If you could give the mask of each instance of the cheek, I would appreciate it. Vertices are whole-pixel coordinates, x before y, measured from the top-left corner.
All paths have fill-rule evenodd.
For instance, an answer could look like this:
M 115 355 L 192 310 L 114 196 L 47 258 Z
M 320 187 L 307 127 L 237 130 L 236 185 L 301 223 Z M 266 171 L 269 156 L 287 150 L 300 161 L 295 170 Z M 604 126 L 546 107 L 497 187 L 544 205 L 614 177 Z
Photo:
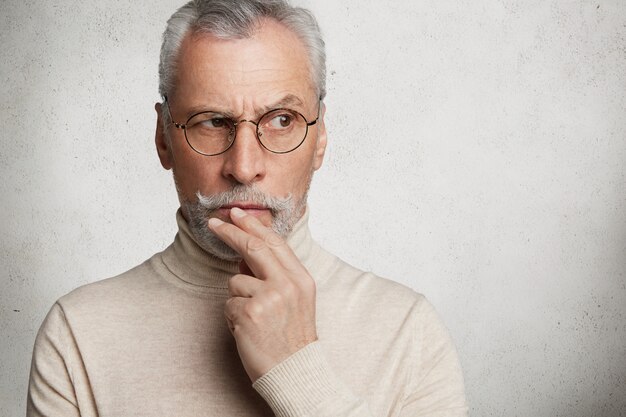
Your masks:
M 219 161 L 212 161 L 211 163 L 194 155 L 179 154 L 177 159 L 175 159 L 173 169 L 178 188 L 185 199 L 195 199 L 196 192 L 200 191 L 204 194 L 212 194 L 220 190 L 219 179 Z
M 312 171 L 312 159 L 309 154 L 303 152 L 302 155 L 296 155 L 299 157 L 293 159 L 281 166 L 280 181 L 281 187 L 285 195 L 289 193 L 293 193 L 299 196 L 305 192 L 311 179 Z

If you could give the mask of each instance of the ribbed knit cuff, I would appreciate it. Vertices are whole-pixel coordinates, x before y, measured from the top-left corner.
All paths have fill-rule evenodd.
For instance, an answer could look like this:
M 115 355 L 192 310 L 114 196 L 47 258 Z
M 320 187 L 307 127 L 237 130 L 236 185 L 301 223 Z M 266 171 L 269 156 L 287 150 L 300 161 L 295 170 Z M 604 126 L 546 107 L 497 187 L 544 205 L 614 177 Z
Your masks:
M 343 385 L 332 372 L 322 354 L 320 343 L 316 341 L 308 345 L 292 355 L 255 381 L 253 386 L 271 407 L 277 417 L 311 416 L 315 409 L 323 405 L 330 400 L 349 393 Z

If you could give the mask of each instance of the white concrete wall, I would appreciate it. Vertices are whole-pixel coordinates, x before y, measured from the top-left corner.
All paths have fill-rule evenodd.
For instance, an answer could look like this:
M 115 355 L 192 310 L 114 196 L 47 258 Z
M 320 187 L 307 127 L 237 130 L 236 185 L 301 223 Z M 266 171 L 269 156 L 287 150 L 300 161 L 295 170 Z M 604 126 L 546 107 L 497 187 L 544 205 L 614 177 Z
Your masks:
M 444 317 L 461 352 L 472 416 L 611 417 L 626 416 L 626 3 L 622 0 L 570 1 L 401 1 L 305 1 L 317 13 L 328 43 L 329 94 L 327 98 L 330 145 L 325 166 L 315 179 L 311 197 L 313 234 L 328 248 L 354 264 L 398 280 L 428 295 Z M 167 245 L 174 235 L 175 191 L 169 174 L 160 168 L 153 146 L 154 104 L 157 97 L 157 65 L 160 37 L 165 21 L 180 1 L 45 1 L 3 0 L 0 4 L 0 214 L 0 348 L 0 416 L 23 416 L 31 350 L 37 329 L 52 302 L 76 286 L 122 272 Z

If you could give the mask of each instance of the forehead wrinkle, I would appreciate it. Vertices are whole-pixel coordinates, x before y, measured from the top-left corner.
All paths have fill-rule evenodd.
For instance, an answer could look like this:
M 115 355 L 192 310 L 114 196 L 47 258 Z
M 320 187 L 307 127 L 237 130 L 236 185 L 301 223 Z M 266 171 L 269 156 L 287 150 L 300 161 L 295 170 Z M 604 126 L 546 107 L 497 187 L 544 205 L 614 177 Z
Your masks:
M 219 73 L 225 73 L 225 84 L 232 86 L 235 88 L 262 86 L 267 84 L 270 85 L 279 81 L 282 83 L 296 82 L 300 82 L 301 71 L 293 70 L 287 70 L 283 68 L 273 68 L 272 67 L 257 69 L 235 69 L 229 68 L 221 69 L 213 69 L 215 78 L 219 78 Z
M 276 107 L 288 107 L 306 114 L 311 110 L 306 99 L 310 99 L 309 92 L 315 94 L 315 85 L 312 79 L 309 66 L 305 65 L 306 59 L 293 59 L 300 51 L 296 44 L 295 49 L 286 55 L 281 43 L 267 37 L 265 33 L 259 32 L 254 36 L 245 39 L 227 40 L 216 39 L 210 36 L 191 37 L 187 39 L 185 52 L 189 55 L 190 64 L 184 67 L 186 88 L 181 92 L 188 105 L 181 108 L 188 117 L 199 112 L 211 110 L 229 117 L 233 115 L 243 118 L 252 118 Z M 290 93 L 299 97 L 286 97 Z
M 254 106 L 254 116 L 260 116 L 272 110 L 280 108 L 288 108 L 294 110 L 302 110 L 305 106 L 304 100 L 292 93 L 288 93 L 277 100 L 264 105 Z M 191 107 L 188 111 L 187 117 L 190 117 L 195 114 L 210 111 L 232 119 L 236 119 L 242 116 L 242 114 L 237 114 L 233 111 L 225 106 L 220 104 L 211 104 L 207 103 Z

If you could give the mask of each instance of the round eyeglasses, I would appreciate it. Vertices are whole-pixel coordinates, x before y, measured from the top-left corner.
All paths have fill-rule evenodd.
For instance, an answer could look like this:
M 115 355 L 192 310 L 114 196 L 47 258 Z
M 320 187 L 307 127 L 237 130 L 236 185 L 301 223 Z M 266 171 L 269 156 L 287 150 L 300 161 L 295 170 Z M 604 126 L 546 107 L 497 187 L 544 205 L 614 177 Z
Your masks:
M 193 115 L 183 124 L 175 122 L 172 117 L 167 97 L 164 97 L 164 101 L 167 105 L 171 123 L 177 128 L 183 130 L 188 144 L 197 153 L 207 156 L 213 156 L 221 154 L 227 151 L 235 141 L 237 126 L 245 122 L 254 124 L 257 139 L 264 148 L 273 153 L 282 154 L 290 152 L 298 148 L 304 141 L 308 133 L 309 126 L 315 125 L 319 119 L 319 106 L 317 118 L 309 123 L 300 112 L 291 109 L 281 108 L 271 110 L 261 116 L 258 121 L 244 119 L 237 121 L 213 111 L 203 111 Z

